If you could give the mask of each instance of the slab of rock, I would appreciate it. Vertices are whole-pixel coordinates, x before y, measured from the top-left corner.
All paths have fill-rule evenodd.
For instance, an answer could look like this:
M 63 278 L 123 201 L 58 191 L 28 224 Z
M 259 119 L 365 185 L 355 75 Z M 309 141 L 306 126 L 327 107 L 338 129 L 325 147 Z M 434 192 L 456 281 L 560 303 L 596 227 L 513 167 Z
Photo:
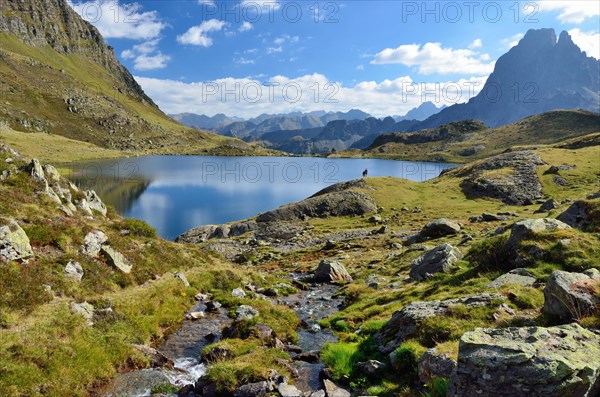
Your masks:
M 457 234 L 461 229 L 460 225 L 453 221 L 443 218 L 437 219 L 430 222 L 423 228 L 419 234 L 424 238 L 436 238 L 443 237 L 449 235 Z
M 6 261 L 23 261 L 31 258 L 34 254 L 28 237 L 26 233 L 14 219 L 8 218 L 10 219 L 0 219 L 0 225 L 5 224 L 0 227 L 0 258 Z
M 109 265 L 113 266 L 123 272 L 127 274 L 131 272 L 132 266 L 128 260 L 119 252 L 115 250 L 111 247 L 107 245 L 101 245 L 101 252 L 106 259 Z
M 262 382 L 251 383 L 241 386 L 233 392 L 233 397 L 264 397 L 270 389 L 269 384 L 265 381 L 260 381 Z
M 452 380 L 448 396 L 453 397 L 478 397 L 482 396 L 515 397 L 529 396 L 534 397 L 589 397 L 598 396 L 600 392 L 600 336 L 575 324 L 547 328 L 533 327 L 494 329 L 476 329 L 463 335 L 460 341 L 457 368 Z
M 260 315 L 259 311 L 252 307 L 253 306 L 244 305 L 240 305 L 236 310 L 236 321 L 249 320 L 250 320 Z
M 596 203 L 580 200 L 574 202 L 566 211 L 559 215 L 557 219 L 571 226 L 585 231 L 594 232 L 600 231 L 600 217 L 597 215 L 600 214 L 600 203 L 596 202 Z
M 351 397 L 351 394 L 346 390 L 338 386 L 331 381 L 327 379 L 323 380 L 325 390 L 327 397 Z
M 244 298 L 246 295 L 245 291 L 241 288 L 235 288 L 234 290 L 233 288 L 231 295 L 238 298 Z
M 325 260 L 321 260 L 317 269 L 314 276 L 314 282 L 323 282 L 325 283 L 330 282 L 341 283 L 352 282 L 352 278 L 345 268 L 341 263 L 337 261 Z
M 304 394 L 298 389 L 294 386 L 286 383 L 280 383 L 277 387 L 278 394 L 282 397 L 304 397 Z
M 459 249 L 449 244 L 444 243 L 424 253 L 415 259 L 411 264 L 411 269 L 409 274 L 412 279 L 419 281 L 425 280 L 435 273 L 442 272 L 448 272 L 456 261 L 460 260 L 463 256 Z
M 84 238 L 84 242 L 81 248 L 82 253 L 89 256 L 93 258 L 97 257 L 101 249 L 103 244 L 108 241 L 108 237 L 101 231 L 97 230 L 88 233 Z
M 185 287 L 190 287 L 190 284 L 186 277 L 184 273 L 180 272 L 175 272 L 174 275 L 174 277 L 178 279 L 182 282 Z
M 544 313 L 556 316 L 563 321 L 568 322 L 575 321 L 598 310 L 600 304 L 600 300 L 594 293 L 595 288 L 598 288 L 600 281 L 600 272 L 594 268 L 585 273 L 574 273 L 557 270 L 552 273 L 547 282 L 544 291 Z
M 560 230 L 572 229 L 571 227 L 557 219 L 549 218 L 543 218 L 539 219 L 526 219 L 517 222 L 512 226 L 510 236 L 507 243 L 509 247 L 515 248 L 521 241 L 541 232 L 550 232 Z
M 515 284 L 525 286 L 531 286 L 536 282 L 536 278 L 528 271 L 522 268 L 518 268 L 512 270 L 507 273 L 500 276 L 493 281 L 487 285 L 487 288 L 499 288 L 505 284 Z
M 403 342 L 415 334 L 420 323 L 427 318 L 434 316 L 447 315 L 451 306 L 461 304 L 470 307 L 476 307 L 490 305 L 500 301 L 505 300 L 505 296 L 498 294 L 482 294 L 441 301 L 436 301 L 412 302 L 393 314 L 391 318 L 374 337 L 380 352 L 388 354 L 396 349 Z
M 107 213 L 107 209 L 105 205 L 95 191 L 91 190 L 86 190 L 85 193 L 84 192 L 89 207 L 90 209 L 95 210 L 99 212 L 105 217 Z
M 456 361 L 452 359 L 446 354 L 437 352 L 436 348 L 431 348 L 421 355 L 418 364 L 418 375 L 421 383 L 426 384 L 430 382 L 434 378 L 450 378 L 457 365 Z
M 68 277 L 72 278 L 76 281 L 80 282 L 84 274 L 83 268 L 82 267 L 77 261 L 73 260 L 69 260 L 68 264 L 65 267 L 65 272 Z
M 77 202 L 76 208 L 88 216 L 93 216 L 93 213 L 86 199 L 83 198 Z
M 357 369 L 364 375 L 368 377 L 373 377 L 379 375 L 387 367 L 384 363 L 377 360 L 369 360 L 364 362 L 359 362 L 357 365 Z
M 557 201 L 553 199 L 549 199 L 542 204 L 539 209 L 534 212 L 536 213 L 540 213 L 549 212 L 550 210 L 558 208 L 561 205 Z

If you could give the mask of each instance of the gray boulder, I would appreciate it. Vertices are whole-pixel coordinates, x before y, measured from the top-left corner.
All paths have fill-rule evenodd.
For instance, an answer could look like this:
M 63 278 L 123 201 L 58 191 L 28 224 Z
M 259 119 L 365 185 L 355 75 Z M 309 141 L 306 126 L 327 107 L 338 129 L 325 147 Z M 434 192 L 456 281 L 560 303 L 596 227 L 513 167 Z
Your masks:
M 86 190 L 84 194 L 85 194 L 86 199 L 90 209 L 95 210 L 99 212 L 104 216 L 107 214 L 107 209 L 105 205 L 95 191 L 91 190 Z
M 487 288 L 499 288 L 505 284 L 515 284 L 525 286 L 531 286 L 536 282 L 536 278 L 528 271 L 522 268 L 518 268 L 512 270 L 507 273 L 500 276 L 493 281 L 487 285 Z
M 592 269 L 586 273 L 572 273 L 558 270 L 552 273 L 547 282 L 544 291 L 544 313 L 559 317 L 563 321 L 568 322 L 575 321 L 598 310 L 600 303 L 600 299 L 594 294 L 594 290 L 600 282 L 600 274 L 596 269 Z
M 81 281 L 82 278 L 84 274 L 83 268 L 82 267 L 77 261 L 73 260 L 69 260 L 68 264 L 66 265 L 64 269 L 67 276 L 68 277 L 72 278 L 77 282 Z
M 101 252 L 107 261 L 109 265 L 116 267 L 119 270 L 127 274 L 131 272 L 132 266 L 128 260 L 119 252 L 107 245 L 101 245 Z
M 84 238 L 84 242 L 81 248 L 82 253 L 89 256 L 93 258 L 97 257 L 100 251 L 102 246 L 109 238 L 101 231 L 97 230 L 88 233 Z
M 446 354 L 437 352 L 436 348 L 431 348 L 421 355 L 418 364 L 418 375 L 421 383 L 426 384 L 430 382 L 434 378 L 450 378 L 457 365 L 456 361 L 452 359 Z
M 76 314 L 78 314 L 82 316 L 87 320 L 91 322 L 94 316 L 94 306 L 87 302 L 77 303 L 72 301 L 71 306 L 71 311 Z
M 358 370 L 364 375 L 368 377 L 373 377 L 379 375 L 387 367 L 384 363 L 377 360 L 369 360 L 364 362 L 359 362 L 357 365 Z
M 263 397 L 267 395 L 267 393 L 270 389 L 268 382 L 264 381 L 260 381 L 262 382 L 251 383 L 241 386 L 233 392 L 233 397 Z
M 598 216 L 592 216 L 595 211 L 597 215 L 600 211 L 600 204 L 581 200 L 574 202 L 568 209 L 559 215 L 557 219 L 573 227 L 586 231 L 600 231 L 600 221 L 598 221 Z
M 534 212 L 537 213 L 541 213 L 548 212 L 551 210 L 558 208 L 561 205 L 557 201 L 553 199 L 549 199 L 542 204 L 539 209 Z
M 190 285 L 190 284 L 186 277 L 184 273 L 180 272 L 175 272 L 173 275 L 174 277 L 178 279 L 183 283 L 184 287 L 189 287 Z
M 278 394 L 282 397 L 304 397 L 304 395 L 299 389 L 292 385 L 290 385 L 286 383 L 280 383 L 277 387 Z
M 249 320 L 250 320 L 260 315 L 259 311 L 252 307 L 253 306 L 244 305 L 240 305 L 236 310 L 236 321 Z
M 31 258 L 34 254 L 28 237 L 25 232 L 14 219 L 9 218 L 7 219 L 0 219 L 0 246 L 0 258 L 6 261 L 23 261 Z
M 241 288 L 235 288 L 234 290 L 233 288 L 231 295 L 234 297 L 240 298 L 244 298 L 246 295 L 245 291 Z
M 512 226 L 510 235 L 507 243 L 509 247 L 514 248 L 522 241 L 540 232 L 550 232 L 560 230 L 571 229 L 571 227 L 557 219 L 549 218 L 543 218 L 539 219 L 527 219 L 517 222 Z
M 598 396 L 600 392 L 600 336 L 575 324 L 554 327 L 532 327 L 497 329 L 476 329 L 463 335 L 460 341 L 457 368 L 452 380 L 448 396 L 453 397 L 475 397 L 486 396 L 509 397 L 589 397 Z
M 456 261 L 460 260 L 463 256 L 459 249 L 449 244 L 445 243 L 438 246 L 422 254 L 411 263 L 410 277 L 417 281 L 421 281 L 429 277 L 434 273 L 443 272 L 448 272 Z
M 325 260 L 321 260 L 317 269 L 314 276 L 314 281 L 326 283 L 331 282 L 339 283 L 352 282 L 352 278 L 345 268 L 340 262 L 336 261 Z
M 323 380 L 325 390 L 327 397 L 351 397 L 351 395 L 347 390 L 343 389 L 335 384 L 331 381 L 327 379 Z
M 424 238 L 436 238 L 443 237 L 449 235 L 457 234 L 461 229 L 460 225 L 453 221 L 443 218 L 437 219 L 430 222 L 420 231 L 420 236 Z
M 412 302 L 393 314 L 391 318 L 374 337 L 380 352 L 388 354 L 396 349 L 403 342 L 415 334 L 420 323 L 427 318 L 434 316 L 439 316 L 448 314 L 451 306 L 460 304 L 470 307 L 475 307 L 491 305 L 499 301 L 505 300 L 505 296 L 498 294 L 482 294 L 441 301 Z

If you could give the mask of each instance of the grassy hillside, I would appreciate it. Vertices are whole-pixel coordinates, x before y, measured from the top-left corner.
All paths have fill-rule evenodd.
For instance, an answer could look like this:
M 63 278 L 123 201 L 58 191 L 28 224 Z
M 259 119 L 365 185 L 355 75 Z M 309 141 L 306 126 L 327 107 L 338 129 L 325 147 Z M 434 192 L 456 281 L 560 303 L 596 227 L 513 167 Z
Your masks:
M 364 151 L 347 151 L 337 155 L 343 157 L 373 157 L 391 159 L 445 161 L 463 163 L 500 153 L 507 149 L 528 145 L 543 145 L 552 144 L 564 140 L 600 131 L 600 115 L 586 111 L 566 111 L 559 110 L 529 117 L 512 124 L 496 128 L 490 128 L 474 131 L 456 132 L 452 126 L 443 126 L 436 129 L 407 134 L 399 133 L 382 136 L 378 138 L 380 145 L 376 143 Z M 448 130 L 453 133 L 444 135 L 438 132 Z M 436 137 L 443 136 L 443 140 L 428 138 L 432 136 Z

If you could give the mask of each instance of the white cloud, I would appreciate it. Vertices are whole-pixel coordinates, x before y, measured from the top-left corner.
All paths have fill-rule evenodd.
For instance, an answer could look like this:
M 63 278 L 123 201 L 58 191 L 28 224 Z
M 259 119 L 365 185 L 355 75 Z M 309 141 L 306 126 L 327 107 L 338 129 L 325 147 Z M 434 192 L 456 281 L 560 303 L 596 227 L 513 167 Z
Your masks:
M 274 0 L 242 0 L 240 4 L 244 8 L 249 11 L 251 10 L 255 10 L 262 13 L 266 12 L 268 13 L 279 9 L 281 6 L 279 2 Z
M 358 65 L 356 68 L 356 70 L 363 71 L 364 69 L 364 65 L 360 64 L 362 65 Z
M 257 48 L 250 48 L 252 49 L 248 49 L 244 51 L 244 54 L 255 54 L 259 51 L 258 50 Z
M 588 18 L 598 17 L 600 14 L 600 7 L 597 1 L 593 0 L 545 0 L 536 2 L 540 12 L 559 12 L 557 19 L 563 23 L 573 23 L 578 24 L 583 22 Z
M 509 49 L 517 45 L 520 40 L 524 37 L 524 33 L 518 33 L 512 36 L 501 40 L 501 42 L 505 49 Z
M 584 32 L 577 28 L 568 31 L 572 38 L 573 42 L 579 46 L 581 50 L 586 52 L 588 56 L 600 59 L 600 34 L 598 31 L 594 31 Z
M 177 36 L 177 41 L 182 44 L 187 44 L 208 47 L 212 46 L 213 42 L 212 38 L 208 36 L 208 33 L 213 32 L 217 32 L 223 29 L 228 24 L 224 21 L 216 19 L 211 19 L 203 22 L 199 26 L 194 26 L 189 29 L 184 34 Z
M 198 3 L 202 5 L 213 6 L 213 7 L 217 5 L 216 4 L 214 0 L 198 0 Z
M 234 58 L 233 62 L 244 65 L 251 64 L 255 64 L 255 61 L 251 59 L 243 58 L 245 57 L 242 57 L 238 58 Z
M 425 100 L 448 105 L 465 102 L 482 89 L 487 77 L 477 76 L 453 82 L 429 83 L 416 83 L 408 75 L 391 80 L 377 81 L 363 81 L 347 87 L 338 82 L 331 81 L 321 74 L 309 74 L 293 78 L 279 75 L 269 78 L 262 77 L 230 78 L 219 79 L 211 82 L 198 82 L 190 83 L 174 80 L 165 80 L 142 77 L 135 77 L 146 92 L 168 113 L 196 112 L 200 109 L 207 114 L 225 113 L 245 117 L 254 117 L 261 113 L 283 113 L 300 110 L 305 111 L 321 110 L 332 111 L 346 111 L 352 108 L 359 108 L 379 117 L 395 114 L 404 114 Z M 287 86 L 287 97 L 283 94 Z
M 121 57 L 125 59 L 134 59 L 134 70 L 144 71 L 165 68 L 171 59 L 169 55 L 164 54 L 158 49 L 158 45 L 161 39 L 153 39 L 134 46 L 131 49 L 125 50 L 121 53 Z
M 124 38 L 136 40 L 146 40 L 158 37 L 163 29 L 168 25 L 160 19 L 159 14 L 155 11 L 151 11 L 141 12 L 142 7 L 138 3 L 122 4 L 117 0 L 95 0 L 97 1 L 75 2 L 69 2 L 69 4 L 83 19 L 93 24 L 100 32 L 104 38 Z
M 482 48 L 482 40 L 479 38 L 478 38 L 469 44 L 468 48 L 471 49 L 477 49 Z
M 267 51 L 267 54 L 279 53 L 283 51 L 283 49 L 280 45 L 279 47 L 268 47 L 266 51 Z
M 244 21 L 240 27 L 239 27 L 238 31 L 241 32 L 245 32 L 253 29 L 253 24 L 247 21 Z
M 421 46 L 418 44 L 410 44 L 402 45 L 394 49 L 387 48 L 376 54 L 374 59 L 370 62 L 373 64 L 402 64 L 406 66 L 417 66 L 420 74 L 447 74 L 454 73 L 484 75 L 493 72 L 494 62 L 486 63 L 478 57 L 479 53 L 469 49 L 461 49 L 443 48 L 440 43 L 435 43 L 429 42 Z

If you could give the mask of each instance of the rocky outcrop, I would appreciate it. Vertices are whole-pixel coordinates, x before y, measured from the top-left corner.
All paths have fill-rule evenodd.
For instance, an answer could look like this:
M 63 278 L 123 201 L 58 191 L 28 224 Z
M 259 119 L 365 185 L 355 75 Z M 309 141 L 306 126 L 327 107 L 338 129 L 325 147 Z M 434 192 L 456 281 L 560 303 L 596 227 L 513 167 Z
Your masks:
M 480 197 L 487 197 L 497 199 L 509 205 L 527 205 L 532 204 L 534 200 L 541 198 L 542 186 L 537 176 L 536 167 L 544 164 L 539 155 L 531 151 L 516 151 L 502 154 L 458 168 L 448 173 L 464 178 L 461 186 L 466 195 L 471 198 Z
M 389 353 L 395 350 L 404 341 L 414 335 L 417 330 L 418 325 L 428 317 L 445 315 L 449 313 L 449 308 L 454 305 L 464 305 L 468 307 L 475 307 L 491 305 L 506 298 L 502 295 L 498 294 L 483 294 L 441 301 L 412 302 L 393 314 L 391 318 L 381 329 L 375 336 L 375 340 L 378 345 L 378 349 L 383 353 Z
M 448 272 L 456 261 L 460 260 L 463 256 L 459 249 L 449 244 L 445 243 L 437 246 L 416 258 L 411 264 L 410 277 L 415 280 L 421 281 L 430 277 L 435 273 L 442 272 Z
M 476 329 L 463 335 L 459 343 L 458 363 L 448 395 L 452 397 L 478 397 L 482 396 L 515 397 L 529 396 L 536 397 L 592 397 L 600 394 L 600 336 L 575 324 L 546 328 L 534 327 L 495 329 Z
M 565 211 L 559 215 L 557 219 L 571 226 L 587 232 L 600 232 L 600 202 L 598 201 L 593 202 L 591 201 L 577 200 Z
M 86 190 L 84 194 L 85 194 L 86 200 L 90 209 L 97 211 L 103 215 L 105 217 L 107 213 L 107 209 L 105 205 L 95 191 L 91 190 Z
M 108 264 L 127 274 L 131 272 L 132 266 L 130 262 L 119 252 L 107 245 L 102 245 L 100 251 L 102 253 Z
M 550 218 L 542 218 L 540 219 L 527 219 L 517 222 L 512 226 L 510 235 L 507 244 L 509 248 L 517 247 L 520 242 L 535 235 L 535 234 L 545 232 L 553 232 L 559 230 L 563 230 L 570 229 L 570 226 L 558 220 Z
M 31 258 L 34 254 L 28 236 L 15 220 L 10 218 L 8 219 L 0 219 L 0 246 L 0 258 L 6 261 L 23 261 Z
M 456 222 L 443 218 L 437 219 L 430 222 L 420 231 L 420 236 L 427 239 L 431 239 L 438 238 L 450 235 L 456 234 L 461 231 L 461 226 Z
M 487 288 L 499 288 L 506 284 L 514 284 L 524 286 L 531 286 L 536 282 L 536 278 L 528 270 L 521 268 L 517 268 L 512 270 L 507 273 L 500 276 L 493 281 L 487 285 Z
M 424 384 L 429 383 L 434 378 L 450 378 L 457 365 L 456 361 L 448 357 L 448 354 L 437 352 L 436 348 L 431 348 L 421 355 L 418 364 L 418 371 L 419 381 Z
M 339 261 L 322 260 L 319 264 L 314 276 L 314 281 L 318 282 L 329 283 L 327 282 L 342 283 L 350 282 L 354 281 L 343 265 Z
M 595 269 L 591 269 L 585 273 L 572 273 L 564 271 L 554 271 L 549 278 L 544 289 L 544 313 L 555 316 L 566 322 L 575 321 L 600 310 L 600 300 L 597 295 L 596 291 L 600 289 L 600 272 Z
M 108 241 L 108 237 L 101 231 L 97 230 L 88 233 L 84 238 L 84 242 L 81 248 L 82 253 L 93 258 L 96 258 L 100 252 L 103 244 Z

